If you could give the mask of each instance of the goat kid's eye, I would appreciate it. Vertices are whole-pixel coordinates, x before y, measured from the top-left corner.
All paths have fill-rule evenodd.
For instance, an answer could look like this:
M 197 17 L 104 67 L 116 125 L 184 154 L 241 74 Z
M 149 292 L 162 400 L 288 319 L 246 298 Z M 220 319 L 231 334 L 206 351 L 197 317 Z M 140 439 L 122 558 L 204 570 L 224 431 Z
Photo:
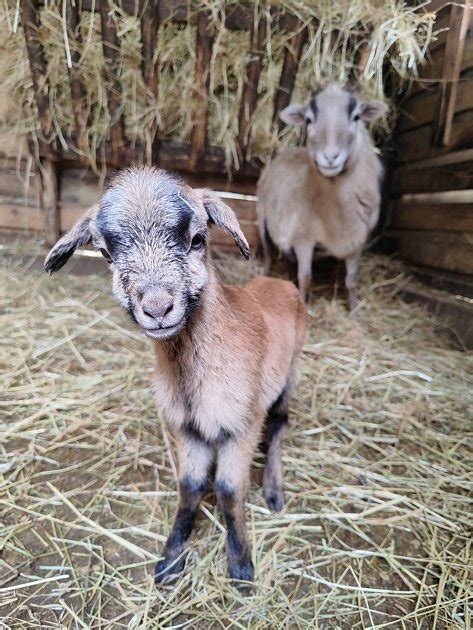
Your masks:
M 356 122 L 360 120 L 360 116 L 361 115 L 357 114 L 353 117 L 353 121 Z
M 205 237 L 201 234 L 196 234 L 192 239 L 190 247 L 190 249 L 195 250 L 203 249 L 202 248 L 205 243 Z
M 113 261 L 111 257 L 107 251 L 105 249 L 101 248 L 100 247 L 100 252 L 107 262 L 109 264 L 111 264 Z

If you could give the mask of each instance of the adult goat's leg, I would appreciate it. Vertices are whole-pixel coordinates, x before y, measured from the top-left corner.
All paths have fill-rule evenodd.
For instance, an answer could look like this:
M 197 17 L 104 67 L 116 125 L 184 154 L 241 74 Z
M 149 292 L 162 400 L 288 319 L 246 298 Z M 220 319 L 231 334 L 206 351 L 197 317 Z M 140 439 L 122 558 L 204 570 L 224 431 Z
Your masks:
M 349 303 L 349 308 L 352 312 L 356 307 L 358 302 L 357 295 L 357 283 L 359 271 L 359 266 L 361 254 L 361 250 L 345 258 L 346 271 L 345 284 L 348 291 Z
M 193 528 L 198 507 L 208 487 L 210 469 L 214 459 L 214 450 L 203 441 L 185 432 L 180 432 L 177 437 L 178 443 L 179 473 L 179 502 L 174 522 L 163 552 L 164 558 L 156 564 L 155 582 L 159 582 L 172 579 L 184 569 L 185 560 L 184 556 L 185 546 Z
M 308 303 L 309 292 L 312 280 L 312 264 L 314 245 L 308 242 L 303 242 L 294 246 L 294 249 L 297 260 L 298 270 L 297 274 L 299 293 L 304 303 Z

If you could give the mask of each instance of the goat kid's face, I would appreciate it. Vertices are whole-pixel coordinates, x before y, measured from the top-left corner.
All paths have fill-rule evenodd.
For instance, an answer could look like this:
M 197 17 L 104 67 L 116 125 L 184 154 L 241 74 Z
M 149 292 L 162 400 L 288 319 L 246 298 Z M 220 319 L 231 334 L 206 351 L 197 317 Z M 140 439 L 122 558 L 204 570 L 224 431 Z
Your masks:
M 148 336 L 160 340 L 170 340 L 185 327 L 199 301 L 208 280 L 208 224 L 215 224 L 231 233 L 246 258 L 249 254 L 248 245 L 233 211 L 209 190 L 193 190 L 162 171 L 145 168 L 134 168 L 119 174 L 103 197 L 100 205 L 92 207 L 84 216 L 51 250 L 45 262 L 45 268 L 50 274 L 62 267 L 78 246 L 92 242 L 106 259 L 113 274 L 113 293 L 118 301 Z
M 348 89 L 339 84 L 331 83 L 323 90 L 313 93 L 309 105 L 305 106 L 297 105 L 290 105 L 281 112 L 280 117 L 287 125 L 302 125 L 307 122 L 307 149 L 311 158 L 317 166 L 321 174 L 327 177 L 334 177 L 338 175 L 344 170 L 348 160 L 362 141 L 362 135 L 365 121 L 372 121 L 382 116 L 386 111 L 386 105 L 379 101 L 362 101 L 353 90 Z

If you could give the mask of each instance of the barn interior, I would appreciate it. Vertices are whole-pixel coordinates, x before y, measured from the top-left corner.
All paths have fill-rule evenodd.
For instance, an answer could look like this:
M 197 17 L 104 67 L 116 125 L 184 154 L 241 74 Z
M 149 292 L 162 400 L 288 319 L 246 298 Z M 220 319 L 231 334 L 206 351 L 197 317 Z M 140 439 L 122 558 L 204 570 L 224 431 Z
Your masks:
M 470 528 L 473 310 L 473 13 L 470 3 L 349 0 L 342 2 L 181 2 L 177 0 L 22 0 L 2 4 L 0 63 L 0 201 L 2 328 L 0 366 L 3 384 L 0 466 L 0 619 L 8 627 L 370 627 L 467 628 L 471 625 Z M 264 454 L 256 456 L 247 507 L 257 572 L 254 590 L 245 596 L 230 584 L 225 572 L 225 527 L 212 493 L 204 501 L 187 561 L 189 569 L 176 585 L 156 590 L 151 573 L 171 523 L 177 488 L 173 438 L 154 405 L 150 386 L 154 361 L 149 345 L 112 300 L 107 265 L 92 249 L 79 251 L 65 271 L 50 279 L 41 269 L 48 249 L 99 198 L 113 173 L 130 164 L 150 164 L 174 171 L 192 185 L 212 188 L 234 209 L 254 254 L 249 263 L 239 259 L 231 237 L 215 230 L 211 239 L 217 267 L 224 282 L 241 284 L 262 272 L 256 214 L 256 184 L 264 164 L 285 147 L 305 143 L 304 131 L 283 125 L 278 113 L 290 103 L 305 102 L 314 87 L 330 80 L 358 83 L 362 93 L 388 103 L 390 113 L 370 129 L 386 168 L 380 221 L 361 260 L 360 301 L 353 317 L 348 314 L 341 262 L 315 259 L 309 325 L 284 453 L 286 508 L 276 516 L 266 509 L 260 487 Z M 282 260 L 273 273 L 284 278 Z

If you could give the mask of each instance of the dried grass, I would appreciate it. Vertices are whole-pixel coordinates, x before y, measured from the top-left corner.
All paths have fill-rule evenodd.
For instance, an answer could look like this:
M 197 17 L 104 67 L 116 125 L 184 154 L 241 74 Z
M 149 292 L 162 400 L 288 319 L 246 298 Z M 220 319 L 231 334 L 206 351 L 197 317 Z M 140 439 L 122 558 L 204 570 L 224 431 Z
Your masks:
M 279 4 L 296 14 L 309 29 L 309 40 L 305 47 L 296 80 L 293 101 L 304 100 L 320 79 L 346 80 L 356 77 L 367 92 L 392 104 L 401 81 L 415 77 L 432 35 L 434 16 L 421 5 L 411 6 L 400 0 L 347 0 L 343 2 L 283 0 Z M 127 15 L 117 3 L 114 8 L 120 42 L 120 76 L 127 137 L 141 146 L 144 160 L 151 161 L 151 145 L 155 130 L 158 126 L 162 137 L 183 141 L 189 141 L 193 123 L 194 99 L 195 28 L 192 24 L 178 25 L 167 22 L 160 24 L 156 56 L 160 71 L 160 86 L 157 100 L 147 93 L 141 73 L 140 15 Z M 209 143 L 224 148 L 228 166 L 238 165 L 236 146 L 238 115 L 245 75 L 245 67 L 250 54 L 248 33 L 230 31 L 223 26 L 222 15 L 224 3 L 200 0 L 195 7 L 212 11 L 217 31 L 211 65 L 209 128 Z M 10 107 L 4 123 L 16 133 L 40 134 L 22 30 L 18 23 L 18 3 L 14 0 L 3 0 L 0 12 L 0 37 L 3 43 L 0 61 L 0 97 L 9 101 Z M 73 131 L 74 123 L 69 91 L 67 61 L 76 44 L 64 36 L 63 3 L 59 0 L 47 0 L 42 10 L 39 37 L 45 49 L 48 65 L 48 89 L 56 136 L 64 143 Z M 80 75 L 86 90 L 85 105 L 90 116 L 88 159 L 96 170 L 102 166 L 95 157 L 108 133 L 109 120 L 99 16 L 84 12 L 79 29 L 82 38 Z M 249 156 L 266 160 L 272 151 L 294 143 L 296 133 L 295 129 L 286 129 L 279 134 L 272 122 L 272 109 L 285 51 L 289 43 L 290 34 L 280 32 L 274 24 L 265 44 L 265 62 L 260 79 L 258 108 L 255 113 Z M 358 51 L 370 40 L 371 44 L 366 65 L 361 74 L 358 66 Z M 261 14 L 270 20 L 268 2 L 254 2 L 255 20 Z M 388 130 L 391 122 L 384 120 L 384 129 Z
M 135 628 L 139 627 L 210 628 L 471 628 L 471 537 L 471 457 L 472 357 L 452 347 L 446 328 L 416 306 L 402 303 L 398 290 L 411 282 L 400 262 L 367 254 L 362 261 L 360 308 L 357 321 L 348 318 L 344 301 L 333 295 L 333 285 L 318 284 L 314 292 L 313 314 L 301 364 L 301 377 L 291 407 L 291 427 L 284 445 L 286 507 L 280 516 L 266 510 L 259 481 L 264 458 L 257 455 L 247 509 L 256 567 L 256 586 L 250 597 L 241 594 L 226 580 L 224 522 L 211 494 L 204 502 L 190 550 L 186 575 L 173 587 L 156 589 L 151 572 L 170 526 L 176 498 L 172 440 L 154 406 L 151 393 L 152 353 L 148 343 L 131 325 L 111 298 L 108 277 L 58 274 L 54 279 L 5 258 L 1 272 L 1 365 L 2 395 L 0 522 L 0 616 L 6 628 Z M 240 282 L 256 274 L 259 266 L 222 255 L 217 262 L 226 280 Z M 36 252 L 30 241 L 21 245 L 22 254 Z

